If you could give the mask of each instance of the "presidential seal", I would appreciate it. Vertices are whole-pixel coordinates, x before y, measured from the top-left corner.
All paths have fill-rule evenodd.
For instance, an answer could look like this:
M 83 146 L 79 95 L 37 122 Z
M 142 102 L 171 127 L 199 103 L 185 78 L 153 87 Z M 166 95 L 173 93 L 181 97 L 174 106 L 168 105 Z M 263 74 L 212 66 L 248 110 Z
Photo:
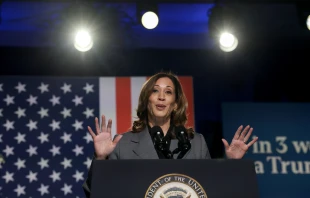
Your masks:
M 185 175 L 181 174 L 168 174 L 159 178 L 152 183 L 149 187 L 146 193 L 144 198 L 207 198 L 207 195 L 202 186 L 194 179 Z

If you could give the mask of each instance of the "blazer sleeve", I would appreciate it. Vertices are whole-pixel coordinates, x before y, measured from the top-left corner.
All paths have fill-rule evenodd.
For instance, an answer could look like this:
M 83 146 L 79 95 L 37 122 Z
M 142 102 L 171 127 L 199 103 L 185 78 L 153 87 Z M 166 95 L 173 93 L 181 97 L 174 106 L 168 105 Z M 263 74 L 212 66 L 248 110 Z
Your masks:
M 211 159 L 211 155 L 210 155 L 208 147 L 204 137 L 202 134 L 199 134 L 201 138 L 200 137 L 201 143 L 201 159 Z
M 88 171 L 88 173 L 87 177 L 82 186 L 84 191 L 84 193 L 86 197 L 86 198 L 90 198 L 91 181 L 92 177 L 93 163 L 95 159 L 96 161 L 96 157 L 94 153 L 90 167 Z
M 87 177 L 82 186 L 85 194 L 86 198 L 90 198 L 91 189 L 91 185 L 93 169 L 93 163 L 96 159 L 96 154 L 94 153 L 90 167 L 88 171 L 88 173 Z M 120 141 L 116 146 L 112 153 L 108 156 L 106 160 L 108 160 L 119 159 L 120 149 Z

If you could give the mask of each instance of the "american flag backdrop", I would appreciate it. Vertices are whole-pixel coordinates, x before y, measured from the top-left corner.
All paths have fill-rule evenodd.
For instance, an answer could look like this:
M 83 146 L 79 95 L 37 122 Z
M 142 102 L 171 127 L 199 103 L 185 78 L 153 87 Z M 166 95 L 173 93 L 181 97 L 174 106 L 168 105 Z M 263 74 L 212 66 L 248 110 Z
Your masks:
M 94 152 L 92 139 L 87 130 L 87 126 L 94 127 L 94 118 L 104 114 L 113 121 L 112 130 L 113 134 L 126 132 L 130 129 L 132 122 L 135 118 L 135 110 L 137 106 L 140 89 L 148 77 L 45 77 L 2 76 L 0 80 L 0 186 L 0 197 L 6 198 L 23 197 L 31 198 L 44 197 L 56 198 L 65 197 L 84 197 L 82 185 L 87 176 L 87 172 Z M 188 114 L 189 116 L 188 125 L 194 126 L 193 87 L 192 77 L 179 77 L 189 102 Z

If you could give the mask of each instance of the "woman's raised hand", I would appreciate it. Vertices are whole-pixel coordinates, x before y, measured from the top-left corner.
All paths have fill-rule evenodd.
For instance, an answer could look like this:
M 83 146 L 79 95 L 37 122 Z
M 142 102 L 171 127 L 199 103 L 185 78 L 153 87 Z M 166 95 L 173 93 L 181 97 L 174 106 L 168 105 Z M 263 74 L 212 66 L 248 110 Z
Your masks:
M 120 139 L 121 139 L 122 135 L 118 135 L 113 142 L 113 138 L 111 137 L 111 133 L 112 121 L 110 118 L 107 125 L 106 124 L 106 119 L 104 115 L 102 115 L 102 117 L 101 128 L 97 117 L 96 116 L 95 121 L 96 133 L 94 133 L 92 129 L 88 125 L 88 130 L 93 139 L 95 152 L 96 154 L 96 159 L 106 159 L 112 152 L 115 148 Z
M 230 146 L 229 143 L 224 139 L 222 139 L 223 143 L 225 148 L 226 156 L 231 159 L 239 159 L 243 158 L 243 157 L 251 146 L 258 140 L 258 137 L 256 137 L 252 140 L 249 143 L 248 141 L 252 133 L 253 129 L 249 125 L 247 126 L 243 129 L 243 128 L 242 124 L 237 130 L 232 140 Z

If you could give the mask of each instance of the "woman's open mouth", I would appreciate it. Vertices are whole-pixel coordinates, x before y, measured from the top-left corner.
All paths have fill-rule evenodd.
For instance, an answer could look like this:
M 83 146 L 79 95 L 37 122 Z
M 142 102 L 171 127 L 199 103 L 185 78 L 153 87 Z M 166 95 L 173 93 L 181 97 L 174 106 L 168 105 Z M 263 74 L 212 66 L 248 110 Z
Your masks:
M 156 108 L 159 110 L 164 110 L 166 107 L 166 105 L 159 104 L 155 106 L 157 107 Z

